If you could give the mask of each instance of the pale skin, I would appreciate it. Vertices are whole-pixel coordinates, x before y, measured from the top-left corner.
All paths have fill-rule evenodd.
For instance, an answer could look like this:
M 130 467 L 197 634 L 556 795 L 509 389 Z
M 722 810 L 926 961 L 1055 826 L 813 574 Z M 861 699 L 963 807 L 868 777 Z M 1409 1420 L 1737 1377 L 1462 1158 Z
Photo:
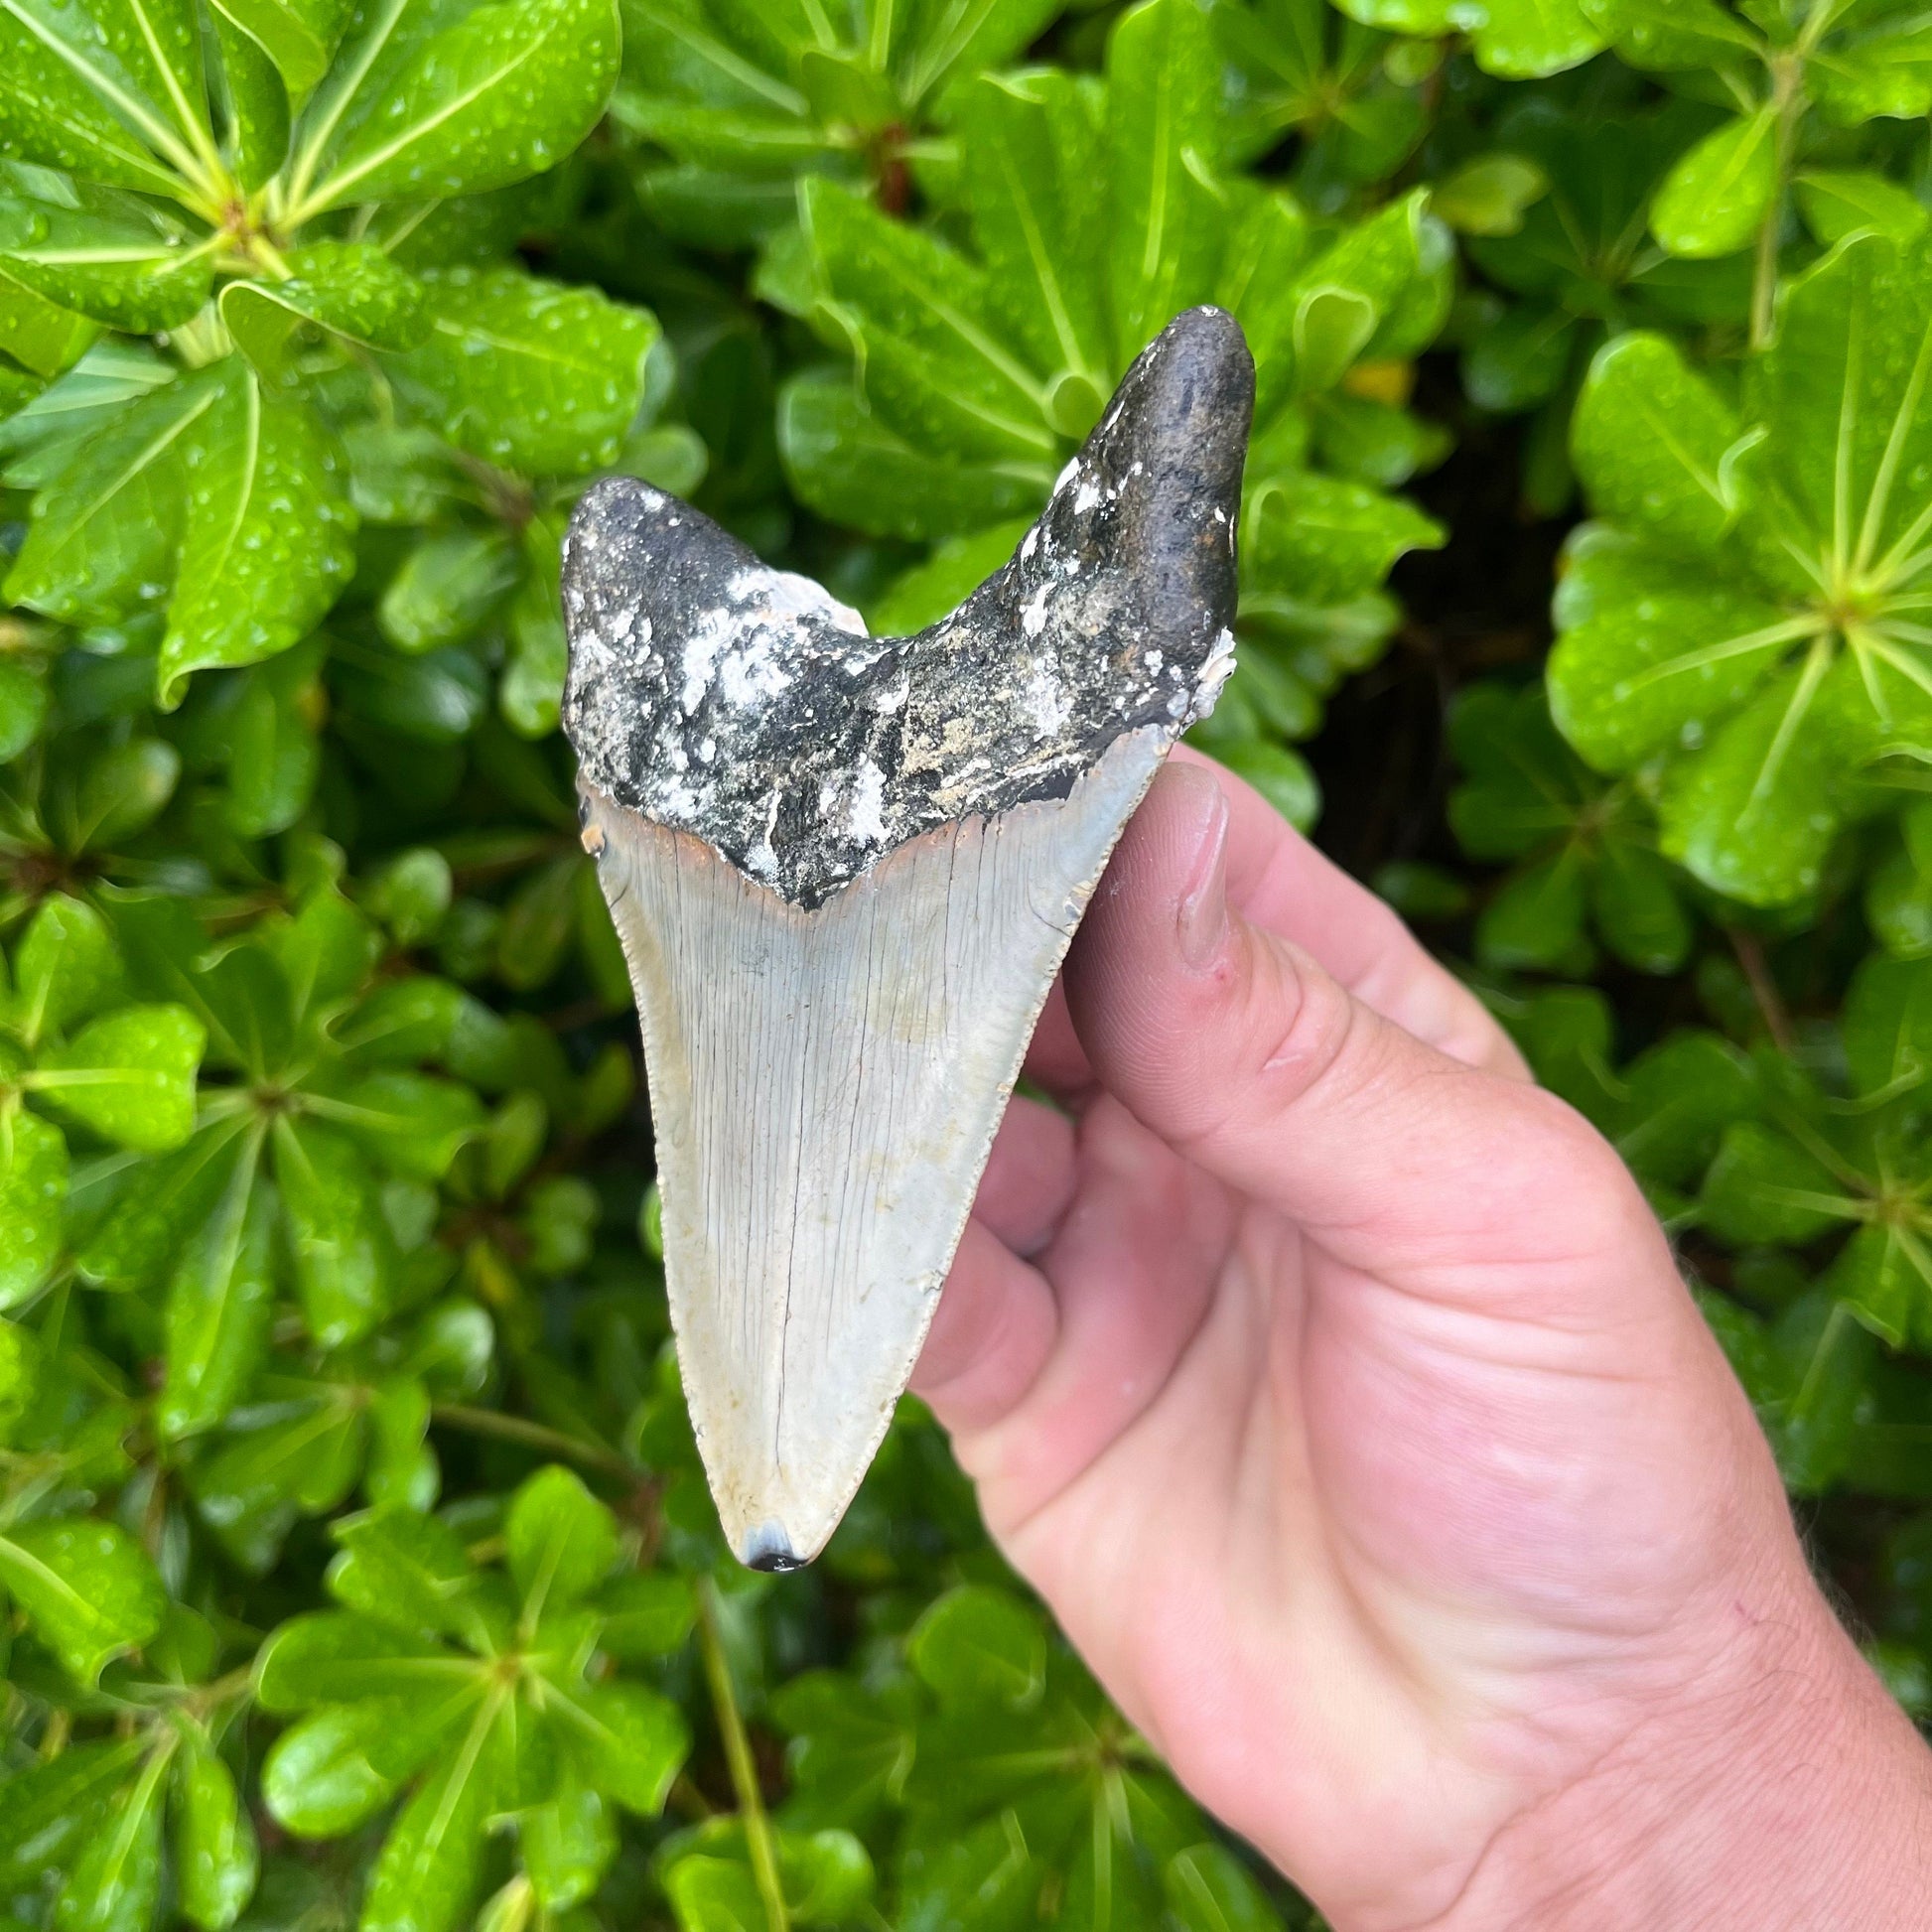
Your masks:
M 1104 878 L 1035 1039 L 1028 1070 L 1066 1110 L 1014 1101 L 913 1383 L 950 1433 L 996 1540 L 1188 1790 L 1303 1886 L 1338 1932 L 1766 1932 L 1932 1927 L 1932 1756 L 1862 1659 L 1812 1579 L 1764 1440 L 1640 1194 L 1608 1144 L 1530 1078 L 1490 1015 L 1369 894 L 1320 857 L 1238 780 L 1184 752 L 1159 777 Z

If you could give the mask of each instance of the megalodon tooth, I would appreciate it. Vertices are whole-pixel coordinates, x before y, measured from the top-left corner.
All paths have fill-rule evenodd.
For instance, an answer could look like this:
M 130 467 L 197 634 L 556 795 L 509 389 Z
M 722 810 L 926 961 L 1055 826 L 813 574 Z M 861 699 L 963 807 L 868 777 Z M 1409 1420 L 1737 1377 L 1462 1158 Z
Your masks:
M 562 585 L 571 653 L 563 722 L 578 756 L 585 838 L 624 948 L 639 1007 L 661 1188 L 665 1270 L 685 1396 L 726 1536 L 742 1562 L 777 1571 L 811 1560 L 835 1529 L 878 1448 L 917 1356 L 1037 1016 L 1119 833 L 1177 735 L 1209 708 L 1232 666 L 1237 517 L 1253 391 L 1252 361 L 1234 320 L 1204 307 L 1181 314 L 1141 355 L 1011 559 L 947 618 L 908 637 L 868 637 L 862 620 L 811 580 L 765 567 L 746 546 L 685 502 L 627 478 L 600 481 L 579 502 L 566 541 Z

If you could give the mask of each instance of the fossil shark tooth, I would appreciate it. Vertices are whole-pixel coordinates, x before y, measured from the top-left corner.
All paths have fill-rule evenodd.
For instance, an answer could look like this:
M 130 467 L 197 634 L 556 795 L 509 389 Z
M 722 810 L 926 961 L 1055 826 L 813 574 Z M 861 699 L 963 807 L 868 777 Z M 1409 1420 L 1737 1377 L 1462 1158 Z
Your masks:
M 687 1401 L 728 1541 L 748 1565 L 785 1570 L 816 1556 L 852 1499 L 914 1363 L 1040 1006 L 1120 831 L 1176 735 L 1210 706 L 1232 664 L 1236 520 L 1252 398 L 1252 365 L 1238 327 L 1220 310 L 1184 313 L 1141 355 L 1012 559 L 948 618 L 907 638 L 878 638 L 816 583 L 772 569 L 687 503 L 623 478 L 594 485 L 572 518 L 562 579 L 571 657 L 563 720 L 578 756 L 585 835 L 625 950 L 640 1012 L 662 1189 L 666 1275 Z

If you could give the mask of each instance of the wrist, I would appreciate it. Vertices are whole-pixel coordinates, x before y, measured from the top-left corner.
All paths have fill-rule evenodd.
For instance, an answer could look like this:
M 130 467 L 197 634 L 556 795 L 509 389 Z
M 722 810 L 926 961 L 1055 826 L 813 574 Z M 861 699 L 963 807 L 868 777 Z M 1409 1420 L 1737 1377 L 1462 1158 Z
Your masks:
M 1497 1832 L 1453 1906 L 1423 1932 L 1624 1932 L 1624 1928 L 1696 1926 L 1700 1932 L 1895 1932 L 1932 1923 L 1932 1756 L 1806 1577 L 1787 1593 L 1786 1613 L 1754 1619 L 1713 1648 L 1691 1691 L 1664 1693 L 1588 1773 Z

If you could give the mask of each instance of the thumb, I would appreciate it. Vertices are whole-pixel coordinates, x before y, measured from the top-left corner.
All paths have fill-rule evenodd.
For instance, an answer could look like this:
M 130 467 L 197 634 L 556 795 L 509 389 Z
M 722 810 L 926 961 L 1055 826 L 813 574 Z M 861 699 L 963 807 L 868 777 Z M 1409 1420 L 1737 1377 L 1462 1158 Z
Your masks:
M 1227 802 L 1209 769 L 1177 762 L 1165 768 L 1123 837 L 1079 934 L 1065 970 L 1070 1012 L 1096 1076 L 1148 1129 L 1238 1192 L 1279 1209 L 1340 1261 L 1435 1296 L 1478 1293 L 1492 1309 L 1515 1269 L 1536 1299 L 1581 1286 L 1568 1264 L 1609 1263 L 1627 1278 L 1634 1252 L 1653 1255 L 1676 1284 L 1661 1232 L 1615 1152 L 1568 1107 L 1541 1089 L 1458 1062 L 1415 1037 L 1355 998 L 1302 949 L 1244 918 L 1227 897 Z

